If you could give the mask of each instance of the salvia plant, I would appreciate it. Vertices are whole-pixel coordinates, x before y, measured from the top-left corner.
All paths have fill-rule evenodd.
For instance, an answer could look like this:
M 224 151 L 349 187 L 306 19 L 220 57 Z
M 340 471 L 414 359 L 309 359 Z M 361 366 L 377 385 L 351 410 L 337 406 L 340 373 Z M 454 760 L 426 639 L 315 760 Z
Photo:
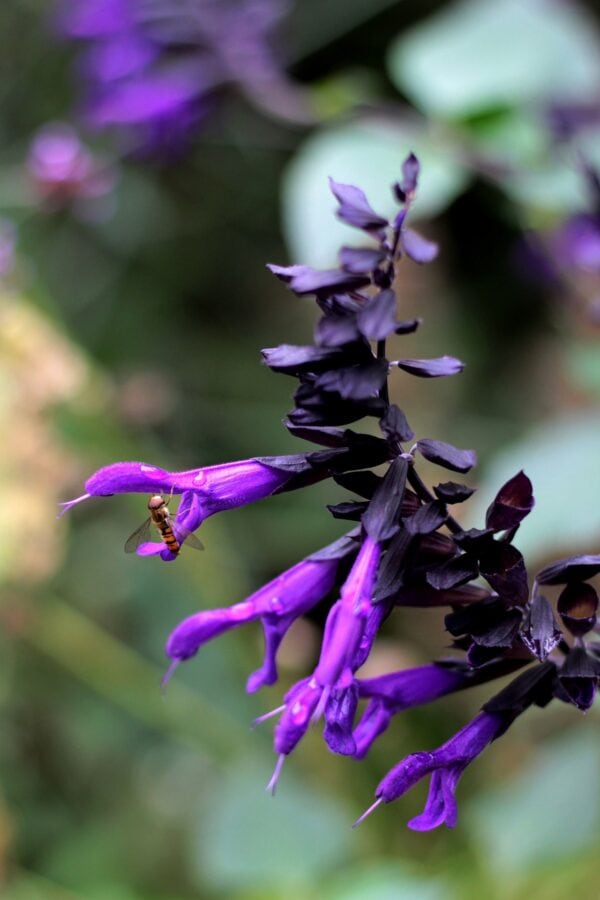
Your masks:
M 600 676 L 600 644 L 592 639 L 599 598 L 588 580 L 600 571 L 600 554 L 565 558 L 547 566 L 530 581 L 523 558 L 513 540 L 534 504 L 531 482 L 521 470 L 501 487 L 489 507 L 482 527 L 464 530 L 453 513 L 474 491 L 456 480 L 443 480 L 429 488 L 418 471 L 421 457 L 452 473 L 467 473 L 476 463 L 475 453 L 436 439 L 415 437 L 403 410 L 389 400 L 388 378 L 396 370 L 421 379 L 458 374 L 464 366 L 456 357 L 387 359 L 387 338 L 416 332 L 421 320 L 397 318 L 396 267 L 405 256 L 421 264 L 433 260 L 438 248 L 406 226 L 416 190 L 420 164 L 412 153 L 402 165 L 402 180 L 392 186 L 399 210 L 391 222 L 373 210 L 360 188 L 331 181 L 340 219 L 369 237 L 368 248 L 342 247 L 339 268 L 321 272 L 305 266 L 268 267 L 297 296 L 314 295 L 320 313 L 313 345 L 284 345 L 262 351 L 266 366 L 299 382 L 285 425 L 293 435 L 320 448 L 285 456 L 260 457 L 176 473 L 139 462 L 118 462 L 92 474 L 82 496 L 63 505 L 65 510 L 87 498 L 134 492 L 182 498 L 170 525 L 177 541 L 141 542 L 137 554 L 175 560 L 179 547 L 210 515 L 329 478 L 355 494 L 355 499 L 328 507 L 336 519 L 349 521 L 349 530 L 332 544 L 311 554 L 235 606 L 200 611 L 180 622 L 167 639 L 166 652 L 171 662 L 167 674 L 218 635 L 258 619 L 264 631 L 264 662 L 247 680 L 248 693 L 277 682 L 277 650 L 293 622 L 318 604 L 329 604 L 316 668 L 288 690 L 280 707 L 259 719 L 278 717 L 273 736 L 277 762 L 269 787 L 274 791 L 284 759 L 295 749 L 312 724 L 324 722 L 323 738 L 331 752 L 362 759 L 396 714 L 460 690 L 510 675 L 514 678 L 483 705 L 479 714 L 438 749 L 413 753 L 396 764 L 376 788 L 375 801 L 358 822 L 380 804 L 396 800 L 424 777 L 432 776 L 425 810 L 408 824 L 415 831 L 456 825 L 456 786 L 466 767 L 531 706 L 545 707 L 554 697 L 585 712 L 592 704 Z M 359 676 L 383 625 L 397 607 L 447 607 L 445 622 L 456 654 L 418 667 L 369 678 Z M 379 423 L 379 434 L 361 432 L 347 426 L 368 417 Z M 542 591 L 546 585 L 564 585 L 555 610 Z

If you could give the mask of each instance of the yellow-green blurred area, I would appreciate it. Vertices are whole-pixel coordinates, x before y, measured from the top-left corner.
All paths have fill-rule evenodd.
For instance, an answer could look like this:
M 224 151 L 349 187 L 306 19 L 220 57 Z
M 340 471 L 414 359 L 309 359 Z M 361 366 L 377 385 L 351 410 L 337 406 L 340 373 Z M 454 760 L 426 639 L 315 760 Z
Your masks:
M 280 55 L 311 101 L 316 123 L 295 125 L 270 117 L 233 89 L 223 93 L 185 154 L 170 164 L 141 158 L 120 159 L 112 216 L 96 222 L 35 206 L 23 166 L 32 134 L 47 121 L 75 119 L 78 77 L 71 46 L 56 39 L 48 5 L 38 0 L 3 0 L 0 10 L 0 212 L 18 225 L 16 262 L 0 287 L 0 498 L 2 517 L 0 552 L 0 896 L 5 900 L 313 900 L 557 900 L 598 897 L 600 821 L 600 723 L 595 709 L 585 717 L 555 700 L 547 709 L 529 711 L 466 772 L 458 791 L 457 829 L 415 835 L 404 824 L 425 802 L 424 784 L 351 830 L 384 773 L 402 756 L 446 741 L 495 689 L 485 686 L 398 717 L 364 762 L 332 756 L 315 728 L 287 761 L 275 799 L 263 792 L 274 765 L 269 723 L 251 731 L 252 719 L 279 705 L 286 689 L 313 668 L 321 637 L 317 623 L 297 623 L 281 651 L 281 684 L 250 697 L 243 692 L 247 674 L 260 663 L 262 637 L 254 626 L 220 638 L 179 669 L 162 696 L 165 636 L 182 618 L 199 609 L 232 604 L 345 530 L 324 508 L 349 496 L 331 482 L 211 518 L 200 530 L 205 553 L 183 555 L 173 564 L 123 554 L 123 543 L 147 514 L 143 494 L 91 500 L 56 520 L 57 502 L 79 495 L 87 475 L 108 462 L 135 458 L 173 470 L 309 449 L 282 427 L 294 382 L 261 366 L 259 348 L 311 341 L 314 306 L 289 294 L 265 269 L 266 262 L 335 266 L 335 248 L 357 236 L 335 221 L 326 177 L 360 184 L 376 208 L 391 213 L 388 187 L 411 148 L 423 161 L 416 226 L 441 245 L 439 260 L 424 268 L 405 260 L 397 285 L 403 318 L 423 317 L 424 327 L 394 344 L 390 358 L 456 355 L 467 363 L 460 377 L 428 382 L 394 371 L 390 388 L 416 434 L 477 448 L 481 460 L 471 479 L 480 488 L 461 514 L 465 527 L 478 524 L 500 484 L 523 467 L 533 481 L 537 505 L 516 540 L 532 572 L 561 554 L 598 552 L 600 537 L 600 351 L 591 308 L 600 295 L 597 273 L 571 271 L 565 279 L 548 279 L 523 253 L 532 232 L 546 239 L 568 216 L 590 209 L 578 159 L 600 162 L 599 129 L 587 128 L 564 145 L 552 139 L 544 112 L 552 102 L 580 103 L 600 100 L 600 30 L 595 3 L 476 0 L 457 4 L 418 0 L 298 0 L 278 32 Z M 387 623 L 369 662 L 368 675 L 416 665 L 448 651 L 440 610 L 403 610 Z M 116 146 L 107 135 L 86 136 L 93 147 L 115 160 Z

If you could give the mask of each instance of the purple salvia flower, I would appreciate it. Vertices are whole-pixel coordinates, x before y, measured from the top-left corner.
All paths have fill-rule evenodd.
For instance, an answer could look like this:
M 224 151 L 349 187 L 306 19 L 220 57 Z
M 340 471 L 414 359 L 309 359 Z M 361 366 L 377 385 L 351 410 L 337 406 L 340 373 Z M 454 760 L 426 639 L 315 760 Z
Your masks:
M 122 493 L 183 494 L 181 505 L 175 520 L 175 525 L 180 527 L 184 533 L 195 531 L 204 520 L 215 513 L 245 505 L 268 496 L 288 483 L 294 478 L 298 470 L 281 468 L 283 457 L 273 458 L 274 464 L 269 466 L 268 457 L 261 461 L 253 459 L 178 472 L 172 472 L 140 462 L 122 462 L 113 464 L 96 471 L 85 483 L 86 492 L 78 498 L 61 504 L 63 513 L 75 505 L 93 496 L 104 497 Z M 142 545 L 137 549 L 140 555 L 161 554 L 164 560 L 174 558 L 162 544 L 150 542 Z M 298 457 L 287 457 L 295 462 Z
M 376 790 L 376 802 L 356 821 L 356 826 L 382 803 L 388 803 L 400 797 L 425 776 L 432 775 L 428 799 L 423 813 L 408 823 L 413 830 L 426 831 L 440 826 L 455 827 L 457 816 L 455 790 L 463 771 L 489 744 L 503 733 L 521 713 L 533 703 L 544 706 L 552 699 L 557 668 L 551 663 L 547 662 L 526 670 L 488 702 L 474 719 L 438 749 L 428 752 L 417 752 L 400 761 L 382 780 Z
M 325 709 L 334 690 L 343 691 L 353 686 L 353 662 L 358 652 L 366 629 L 369 613 L 372 608 L 372 597 L 381 550 L 378 543 L 367 537 L 364 541 L 348 576 L 342 587 L 340 599 L 333 605 L 326 620 L 319 663 L 310 678 L 297 683 L 286 696 L 283 713 L 275 729 L 274 746 L 280 757 L 291 753 L 308 729 L 311 720 L 317 720 Z M 333 705 L 340 704 L 344 707 L 343 719 L 350 707 L 341 693 Z M 343 731 L 351 736 L 351 724 L 346 721 Z M 276 781 L 275 775 L 271 787 Z
M 320 601 L 333 588 L 343 551 L 339 555 L 327 556 L 324 550 L 324 556 L 318 559 L 306 558 L 262 587 L 242 602 L 230 607 L 200 611 L 182 621 L 169 636 L 166 646 L 166 654 L 175 664 L 193 657 L 204 643 L 228 631 L 258 619 L 262 621 L 265 632 L 265 660 L 263 666 L 249 678 L 247 689 L 252 692 L 277 680 L 276 652 L 285 634 L 293 622 Z M 351 552 L 349 541 L 347 552 Z
M 264 498 L 277 491 L 296 489 L 328 477 L 339 468 L 353 468 L 365 464 L 374 451 L 376 463 L 381 461 L 381 448 L 377 442 L 364 448 L 344 448 L 314 453 L 257 458 L 178 472 L 172 472 L 140 462 L 119 462 L 98 470 L 85 483 L 86 492 L 79 497 L 61 504 L 63 513 L 75 505 L 93 496 L 110 496 L 121 493 L 139 493 L 162 494 L 171 496 L 182 494 L 181 504 L 174 521 L 175 528 L 182 536 L 197 529 L 206 518 L 218 512 L 239 507 Z M 175 557 L 160 543 L 147 542 L 136 549 L 142 556 L 158 554 L 168 561 Z
M 396 800 L 427 775 L 432 775 L 428 799 L 423 813 L 408 823 L 411 829 L 421 831 L 431 830 L 444 824 L 448 827 L 454 827 L 457 819 L 457 806 L 454 794 L 460 777 L 469 764 L 497 737 L 506 729 L 514 717 L 512 713 L 493 713 L 481 712 L 478 716 L 437 750 L 412 754 L 401 761 L 385 776 L 376 789 L 376 802 L 357 820 L 358 824 L 379 805 Z
M 405 710 L 430 703 L 443 696 L 489 681 L 518 669 L 529 662 L 528 658 L 522 659 L 516 658 L 493 662 L 475 669 L 460 660 L 449 660 L 391 673 L 368 679 L 357 679 L 358 696 L 369 701 L 359 722 L 354 730 L 355 750 L 354 756 L 359 759 L 364 758 L 374 742 L 387 728 L 392 717 Z
M 343 755 L 356 755 L 356 745 L 354 731 L 354 718 L 359 696 L 357 680 L 349 676 L 354 674 L 367 660 L 380 627 L 390 610 L 390 603 L 380 602 L 371 606 L 365 620 L 362 636 L 354 652 L 350 666 L 345 678 L 340 680 L 338 687 L 334 688 L 328 697 L 324 712 L 325 723 L 324 738 L 330 750 Z
M 211 514 L 222 508 L 233 508 L 268 495 L 281 486 L 291 477 L 291 473 L 272 468 L 253 459 L 243 461 L 226 463 L 213 466 L 177 472 L 171 472 L 152 465 L 140 462 L 123 462 L 115 463 L 97 470 L 85 483 L 86 493 L 72 501 L 61 504 L 68 509 L 73 505 L 91 497 L 105 497 L 123 493 L 149 493 L 182 494 L 188 492 L 201 494 Z
M 332 608 L 327 619 L 320 658 L 314 673 L 317 683 L 326 690 L 327 695 L 344 677 L 351 684 L 355 656 L 359 652 L 371 610 L 376 577 L 381 553 L 381 545 L 367 536 L 364 541 L 353 566 L 342 588 L 340 599 Z
M 428 703 L 440 697 L 466 686 L 468 674 L 456 668 L 431 664 L 368 679 L 357 679 L 358 693 L 360 698 L 369 698 L 369 702 L 354 732 L 355 748 L 354 756 L 358 759 L 364 758 L 375 740 L 386 730 L 392 717 L 401 711 Z
M 268 788 L 274 791 L 284 761 L 318 718 L 325 714 L 324 740 L 333 752 L 362 758 L 396 713 L 527 667 L 510 684 L 484 704 L 479 715 L 437 750 L 411 754 L 390 771 L 377 788 L 376 801 L 359 822 L 379 804 L 397 799 L 423 777 L 431 775 L 429 796 L 423 813 L 409 823 L 417 831 L 457 823 L 456 788 L 464 769 L 532 703 L 544 707 L 555 697 L 586 711 L 594 700 L 600 677 L 600 647 L 588 634 L 596 627 L 599 598 L 587 581 L 600 571 L 600 555 L 575 556 L 554 562 L 538 573 L 530 595 L 524 558 L 511 541 L 534 505 L 531 482 L 521 471 L 502 486 L 487 511 L 485 527 L 464 530 L 451 512 L 473 492 L 468 486 L 450 480 L 429 489 L 419 474 L 417 454 L 451 471 L 468 472 L 476 462 L 475 453 L 441 441 L 415 437 L 403 410 L 389 403 L 388 376 L 390 364 L 423 378 L 458 373 L 463 365 L 455 357 L 386 359 L 387 336 L 414 332 L 420 320 L 396 320 L 395 267 L 403 252 L 423 263 L 434 250 L 405 229 L 405 218 L 417 187 L 419 164 L 412 155 L 403 166 L 403 181 L 393 188 L 402 208 L 390 226 L 377 215 L 358 188 L 333 183 L 341 219 L 370 233 L 378 248 L 342 251 L 339 270 L 317 271 L 304 266 L 270 267 L 298 295 L 314 294 L 321 313 L 312 345 L 287 344 L 262 351 L 265 364 L 299 381 L 286 425 L 293 435 L 320 447 L 305 454 L 256 458 L 175 473 L 137 462 L 122 462 L 100 469 L 87 480 L 85 495 L 62 505 L 65 510 L 89 497 L 131 492 L 158 494 L 161 510 L 175 493 L 182 498 L 171 526 L 180 543 L 210 515 L 331 477 L 357 497 L 328 506 L 335 517 L 361 523 L 351 533 L 292 567 L 242 602 L 227 608 L 200 611 L 181 622 L 170 635 L 166 647 L 172 670 L 212 638 L 256 619 L 262 623 L 265 640 L 264 663 L 248 678 L 247 691 L 254 691 L 277 680 L 277 651 L 292 622 L 330 595 L 340 598 L 328 609 L 318 662 L 313 673 L 290 687 L 281 706 L 256 721 L 280 715 L 273 737 L 278 759 Z M 451 607 L 444 621 L 456 648 L 467 656 L 369 679 L 357 678 L 385 619 L 397 607 Z M 77 27 L 100 40 L 129 31 L 132 20 L 115 15 L 123 8 L 133 9 L 125 0 L 110 0 L 105 8 L 94 0 Z M 564 585 L 556 610 L 575 641 L 569 645 L 558 627 L 551 604 L 538 592 L 543 584 Z M 337 427 L 376 414 L 382 437 Z M 141 555 L 160 554 L 164 560 L 175 557 L 165 544 L 149 542 L 136 548 Z M 133 53 L 129 68 L 147 76 L 146 63 Z M 157 25 L 167 43 L 183 33 L 178 22 L 167 40 L 163 20 Z M 359 700 L 368 701 L 358 725 L 354 723 Z M 382 476 L 372 470 L 383 463 L 388 468 Z M 491 589 L 472 583 L 485 577 Z M 355 560 L 348 572 L 345 556 Z

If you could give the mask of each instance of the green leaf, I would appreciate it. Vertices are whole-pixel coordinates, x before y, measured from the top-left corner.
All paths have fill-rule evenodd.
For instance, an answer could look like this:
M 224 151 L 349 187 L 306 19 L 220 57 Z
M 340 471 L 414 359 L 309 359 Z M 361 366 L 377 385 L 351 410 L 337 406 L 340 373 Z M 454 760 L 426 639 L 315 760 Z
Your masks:
M 247 761 L 241 769 L 231 770 L 217 783 L 209 817 L 205 810 L 193 841 L 192 860 L 199 886 L 208 883 L 230 895 L 236 890 L 279 885 L 282 889 L 312 883 L 319 874 L 333 869 L 348 857 L 352 843 L 351 815 L 338 806 L 325 791 L 315 791 L 307 784 L 295 785 L 292 773 L 284 770 L 276 797 L 265 794 L 265 784 L 269 776 L 266 769 Z
M 429 115 L 447 118 L 460 118 L 494 107 L 524 103 L 543 98 L 585 98 L 595 94 L 600 73 L 600 48 L 595 25 L 575 4 L 545 0 L 466 0 L 442 8 L 441 12 L 404 34 L 392 45 L 389 56 L 390 75 L 395 84 Z
M 335 219 L 336 202 L 329 189 L 328 177 L 333 176 L 336 181 L 355 184 L 365 191 L 374 209 L 382 214 L 391 216 L 396 208 L 390 189 L 392 183 L 400 178 L 402 163 L 409 152 L 414 151 L 420 159 L 422 170 L 413 218 L 429 218 L 442 211 L 463 189 L 469 177 L 464 167 L 455 160 L 451 146 L 436 143 L 434 137 L 413 124 L 399 125 L 367 120 L 317 132 L 304 143 L 284 173 L 283 184 L 283 223 L 292 261 L 320 267 L 335 265 L 338 248 L 344 243 L 353 245 L 365 243 L 365 236 Z
M 391 862 L 383 863 L 376 864 L 371 863 L 349 871 L 339 878 L 333 888 L 324 894 L 324 900 L 387 900 L 450 900 L 451 896 L 448 891 L 448 886 L 432 880 L 419 877 L 406 866 Z
M 570 380 L 578 387 L 593 394 L 600 395 L 600 354 L 597 340 L 580 340 L 567 347 L 566 364 Z
M 572 213 L 585 208 L 588 204 L 589 191 L 581 174 L 575 165 L 563 160 L 556 159 L 552 161 L 548 156 L 546 160 L 540 167 L 517 170 L 502 177 L 502 186 L 511 199 L 524 207 L 533 225 L 544 215 L 549 214 L 556 216 Z
M 589 412 L 557 419 L 540 426 L 528 436 L 499 453 L 488 468 L 470 510 L 471 516 L 467 525 L 481 525 L 487 507 L 502 484 L 522 468 L 534 484 L 535 507 L 520 528 L 516 542 L 530 564 L 575 550 L 579 552 L 594 551 L 600 538 L 600 479 L 598 475 L 598 449 L 600 445 L 600 417 Z
M 466 820 L 473 837 L 489 865 L 499 872 L 523 872 L 543 862 L 568 857 L 598 842 L 600 827 L 600 731 L 589 724 L 534 751 L 517 778 L 486 793 L 480 793 L 467 812 Z

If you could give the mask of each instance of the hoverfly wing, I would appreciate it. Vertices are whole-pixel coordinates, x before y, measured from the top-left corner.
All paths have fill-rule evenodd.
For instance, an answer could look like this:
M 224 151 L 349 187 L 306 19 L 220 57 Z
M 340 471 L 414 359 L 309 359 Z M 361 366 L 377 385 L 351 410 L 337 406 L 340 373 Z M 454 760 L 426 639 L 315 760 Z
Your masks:
M 193 532 L 180 525 L 176 525 L 173 529 L 179 543 L 184 547 L 188 547 L 192 549 L 201 551 L 205 549 L 202 543 Z
M 203 544 L 197 537 L 194 533 L 189 532 L 185 538 L 185 542 L 183 545 L 184 547 L 188 547 L 195 550 L 203 551 L 205 548 Z
M 127 553 L 134 553 L 140 545 L 150 539 L 151 533 L 151 517 L 149 517 L 131 534 L 125 543 L 124 550 Z

